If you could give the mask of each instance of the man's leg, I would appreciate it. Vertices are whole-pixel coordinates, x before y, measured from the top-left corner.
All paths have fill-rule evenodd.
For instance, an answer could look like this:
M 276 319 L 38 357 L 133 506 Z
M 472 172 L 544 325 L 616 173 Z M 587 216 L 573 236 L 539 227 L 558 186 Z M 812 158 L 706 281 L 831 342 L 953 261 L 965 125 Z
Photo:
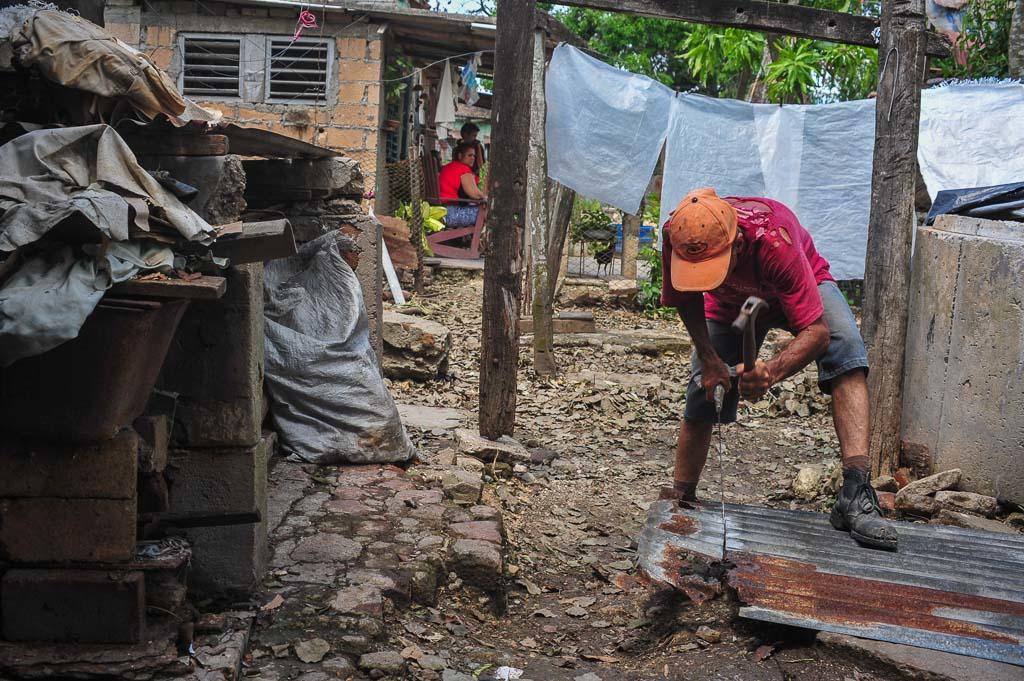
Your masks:
M 713 432 L 713 423 L 705 422 L 684 418 L 681 420 L 675 457 L 675 464 L 673 480 L 673 487 L 682 500 L 695 500 L 697 487 L 701 473 L 705 465 Z
M 877 548 L 896 549 L 898 537 L 893 526 L 881 517 L 876 494 L 870 484 L 869 440 L 870 410 L 866 378 L 867 366 L 866 351 L 853 315 L 843 296 L 834 283 L 826 282 L 819 286 L 824 308 L 824 316 L 831 333 L 829 347 L 818 362 L 819 378 L 823 390 L 831 393 L 833 400 L 833 418 L 842 453 L 843 485 L 830 517 L 831 524 L 837 529 L 848 531 L 858 543 Z
M 858 469 L 869 473 L 870 465 L 868 452 L 869 446 L 869 423 L 870 413 L 866 374 L 862 369 L 856 369 L 831 379 L 831 391 L 833 403 L 833 421 L 840 445 L 843 467 Z

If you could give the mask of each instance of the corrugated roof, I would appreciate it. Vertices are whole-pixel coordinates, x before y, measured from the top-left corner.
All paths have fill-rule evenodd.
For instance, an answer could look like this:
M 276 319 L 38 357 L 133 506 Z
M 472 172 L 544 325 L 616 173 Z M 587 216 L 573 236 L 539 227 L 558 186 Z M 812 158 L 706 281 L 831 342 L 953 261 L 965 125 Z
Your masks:
M 906 644 L 1024 665 L 1024 535 L 999 534 L 951 527 L 894 522 L 900 537 L 896 553 L 860 547 L 848 534 L 834 530 L 823 514 L 726 504 L 726 563 L 728 581 L 746 605 L 739 613 L 745 617 Z M 712 580 L 694 573 L 689 559 L 692 554 L 722 562 L 722 516 L 718 503 L 699 504 L 687 509 L 663 500 L 651 506 L 639 547 L 640 567 L 654 580 L 673 584 L 700 600 L 717 587 Z

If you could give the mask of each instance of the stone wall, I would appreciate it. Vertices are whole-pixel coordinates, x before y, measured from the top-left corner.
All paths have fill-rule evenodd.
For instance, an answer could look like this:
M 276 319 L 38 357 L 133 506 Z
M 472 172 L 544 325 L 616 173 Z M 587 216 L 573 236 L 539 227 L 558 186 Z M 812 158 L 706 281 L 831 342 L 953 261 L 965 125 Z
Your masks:
M 320 28 L 306 30 L 306 37 L 334 37 L 335 60 L 332 66 L 326 104 L 271 104 L 225 99 L 199 102 L 204 108 L 220 110 L 228 121 L 265 129 L 343 152 L 360 163 L 369 189 L 375 187 L 376 177 L 383 171 L 380 128 L 383 95 L 380 81 L 383 76 L 383 33 L 380 25 L 345 14 L 331 13 L 325 17 L 313 6 Z M 245 7 L 215 2 L 194 3 L 190 0 L 144 2 L 140 5 L 131 0 L 108 0 L 105 15 L 106 29 L 121 40 L 144 51 L 176 80 L 181 72 L 181 56 L 178 46 L 179 33 L 222 33 L 233 36 L 248 34 L 291 36 L 295 31 L 298 9 Z
M 961 487 L 969 491 L 993 494 L 1021 503 L 1024 497 L 1024 398 L 1020 383 L 1024 374 L 1024 305 L 1024 224 L 943 215 L 933 227 L 918 230 L 914 259 L 904 384 L 903 436 L 909 450 L 927 448 L 934 470 L 960 468 L 963 472 Z

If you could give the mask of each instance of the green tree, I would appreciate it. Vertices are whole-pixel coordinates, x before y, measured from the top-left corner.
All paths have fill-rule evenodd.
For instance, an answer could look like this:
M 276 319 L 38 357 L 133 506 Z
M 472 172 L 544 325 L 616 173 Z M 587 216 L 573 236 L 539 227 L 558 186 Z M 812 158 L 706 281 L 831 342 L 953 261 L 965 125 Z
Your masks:
M 713 96 L 772 102 L 823 102 L 866 97 L 873 90 L 877 75 L 877 55 L 875 49 L 774 36 L 738 29 L 663 20 L 585 9 L 558 9 L 553 11 L 565 25 L 584 39 L 589 47 L 604 56 L 611 64 L 652 77 L 678 90 L 698 89 Z M 879 13 L 879 2 L 856 0 L 802 0 L 799 4 L 832 10 L 874 15 Z

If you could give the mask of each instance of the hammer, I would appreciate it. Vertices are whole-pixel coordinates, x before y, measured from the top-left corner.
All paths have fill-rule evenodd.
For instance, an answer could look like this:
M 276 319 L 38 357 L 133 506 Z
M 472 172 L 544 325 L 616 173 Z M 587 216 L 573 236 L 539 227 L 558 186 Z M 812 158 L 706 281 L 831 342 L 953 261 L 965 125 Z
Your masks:
M 743 305 L 737 317 L 731 325 L 732 331 L 743 336 L 743 349 L 744 371 L 750 371 L 754 369 L 757 357 L 756 334 L 756 319 L 761 312 L 769 309 L 767 303 L 758 297 L 750 296 Z M 716 412 L 720 414 L 723 406 L 725 394 L 725 388 L 720 385 L 715 388 L 713 396 Z
M 743 305 L 737 317 L 731 326 L 734 333 L 743 335 L 743 352 L 744 370 L 748 372 L 754 369 L 757 357 L 756 332 L 756 319 L 761 312 L 769 309 L 767 303 L 758 297 L 750 296 Z

